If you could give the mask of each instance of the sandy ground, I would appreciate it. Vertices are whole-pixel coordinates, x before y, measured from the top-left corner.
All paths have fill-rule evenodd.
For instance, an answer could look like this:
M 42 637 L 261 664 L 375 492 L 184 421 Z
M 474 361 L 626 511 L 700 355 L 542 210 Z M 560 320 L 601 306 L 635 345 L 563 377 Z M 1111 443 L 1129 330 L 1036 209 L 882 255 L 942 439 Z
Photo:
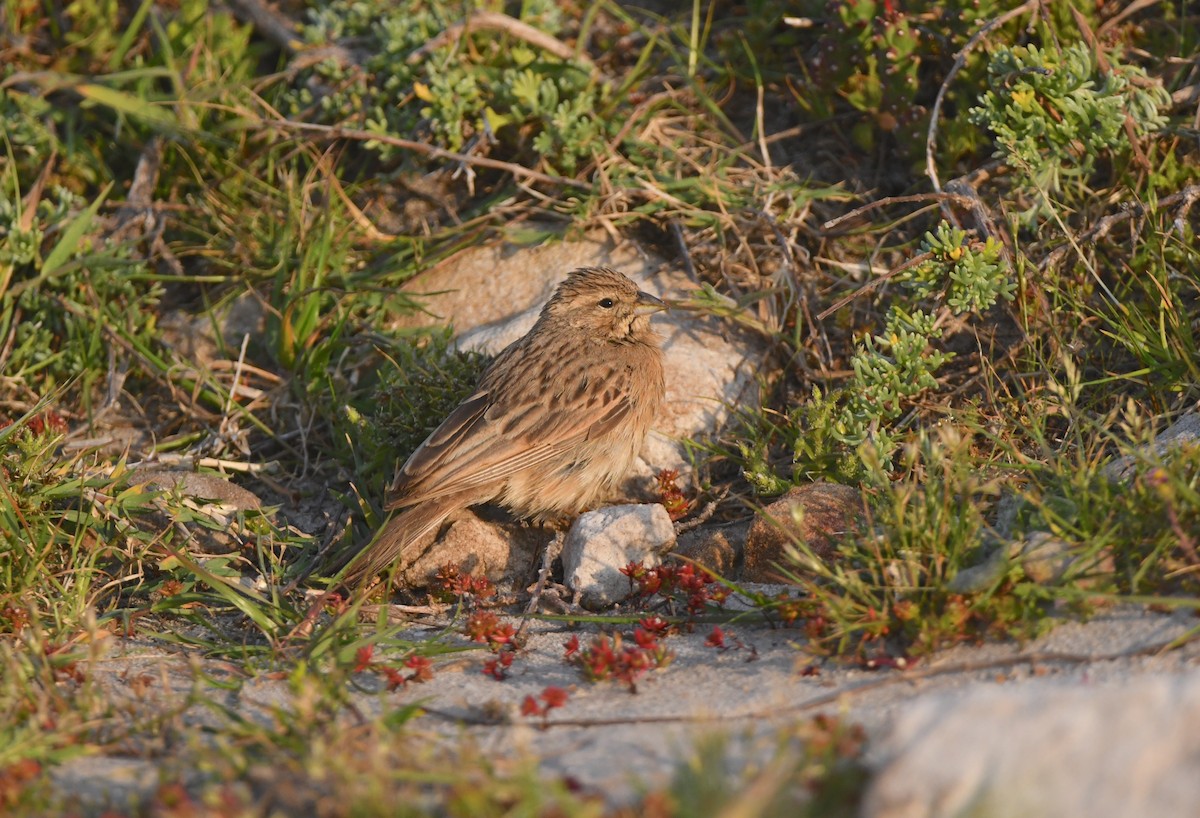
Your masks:
M 469 737 L 486 753 L 530 752 L 540 759 L 546 775 L 567 775 L 616 802 L 628 801 L 646 787 L 664 784 L 679 764 L 688 761 L 704 734 L 721 733 L 728 737 L 733 758 L 749 762 L 766 757 L 791 727 L 821 711 L 864 726 L 868 736 L 867 761 L 883 771 L 898 755 L 892 731 L 897 719 L 933 701 L 936 714 L 972 706 L 982 691 L 1028 691 L 1032 702 L 1054 690 L 1080 693 L 1086 710 L 1087 691 L 1119 689 L 1140 679 L 1178 678 L 1200 685 L 1200 645 L 1192 643 L 1167 652 L 1157 649 L 1198 625 L 1195 617 L 1185 613 L 1161 614 L 1130 607 L 1111 609 L 1087 623 L 1066 621 L 1031 643 L 960 646 L 929 657 L 904 670 L 869 670 L 829 661 L 814 660 L 798 648 L 799 632 L 746 623 L 725 628 L 744 644 L 724 651 L 704 645 L 710 625 L 666 640 L 676 657 L 669 667 L 644 676 L 634 692 L 620 682 L 588 682 L 564 658 L 563 643 L 574 633 L 586 644 L 594 625 L 575 630 L 563 623 L 533 622 L 528 649 L 517 657 L 508 679 L 498 682 L 480 671 L 489 654 L 478 650 L 438 661 L 431 682 L 388 693 L 380 679 L 366 678 L 367 691 L 353 693 L 354 705 L 369 716 L 419 701 L 429 712 L 415 723 L 455 741 Z M 93 675 L 117 700 L 126 695 L 143 715 L 151 708 L 176 706 L 191 689 L 195 668 L 233 679 L 223 662 L 202 660 L 146 641 L 120 639 L 93 668 Z M 55 769 L 55 783 L 97 805 L 146 795 L 157 783 L 153 761 L 135 758 L 82 757 Z M 291 706 L 288 684 L 266 674 L 241 682 L 239 689 L 225 693 L 225 703 L 252 718 L 268 718 L 271 708 Z M 523 697 L 540 693 L 548 684 L 567 689 L 570 699 L 544 723 L 518 715 Z M 955 815 L 955 811 L 897 811 L 878 806 L 874 815 Z M 193 706 L 185 719 L 198 727 L 213 719 L 211 711 Z M 967 759 L 982 748 L 963 745 L 957 752 Z M 130 679 L 155 680 L 134 692 Z M 433 631 L 416 628 L 410 636 L 426 639 Z

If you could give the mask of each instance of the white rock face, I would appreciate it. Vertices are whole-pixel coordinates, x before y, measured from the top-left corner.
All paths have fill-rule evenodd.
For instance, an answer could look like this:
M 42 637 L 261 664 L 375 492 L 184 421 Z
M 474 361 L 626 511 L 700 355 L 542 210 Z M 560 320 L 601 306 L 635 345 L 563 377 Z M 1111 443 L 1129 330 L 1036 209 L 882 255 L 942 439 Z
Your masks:
M 612 506 L 583 514 L 573 524 L 566 537 L 562 554 L 565 583 L 570 590 L 580 593 L 581 605 L 590 610 L 601 610 L 627 597 L 630 592 L 630 579 L 620 571 L 631 562 L 640 561 L 649 568 L 661 563 L 661 555 L 671 549 L 675 542 L 674 526 L 666 509 L 658 504 Z
M 684 299 L 696 285 L 683 273 L 664 260 L 638 252 L 633 244 L 616 245 L 604 236 L 531 247 L 486 246 L 467 250 L 406 284 L 404 290 L 420 300 L 430 313 L 404 316 L 404 325 L 453 324 L 461 347 L 495 354 L 531 328 L 543 304 L 572 269 L 585 266 L 608 266 L 625 273 L 648 292 L 666 299 Z M 678 469 L 686 481 L 691 471 L 680 440 L 714 433 L 729 419 L 729 406 L 758 401 L 756 376 L 766 360 L 766 345 L 759 339 L 716 320 L 677 311 L 657 314 L 652 324 L 664 338 L 667 402 L 645 445 L 634 475 L 634 493 L 644 497 L 653 475 L 663 468 Z
M 1141 678 L 1097 687 L 1033 684 L 1014 690 L 981 690 L 963 697 L 943 695 L 922 698 L 901 714 L 873 753 L 881 758 L 860 813 L 869 818 L 954 818 L 977 815 L 998 818 L 1124 818 L 1135 816 L 1186 818 L 1200 814 L 1200 729 L 1200 673 Z

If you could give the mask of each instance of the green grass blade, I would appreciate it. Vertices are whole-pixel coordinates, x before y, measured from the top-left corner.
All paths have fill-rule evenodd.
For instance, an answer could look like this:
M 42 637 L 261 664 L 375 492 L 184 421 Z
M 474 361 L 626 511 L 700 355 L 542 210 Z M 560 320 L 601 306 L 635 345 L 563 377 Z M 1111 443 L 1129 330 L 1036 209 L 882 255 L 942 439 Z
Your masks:
M 168 109 L 132 95 L 101 85 L 86 83 L 78 86 L 74 89 L 85 99 L 131 117 L 142 120 L 156 127 L 175 129 L 179 128 L 179 122 L 173 112 Z
M 90 227 L 100 207 L 103 203 L 112 187 L 111 181 L 101 192 L 87 209 L 77 217 L 63 232 L 57 244 L 45 258 L 42 269 L 42 279 L 51 276 L 65 265 L 72 255 L 76 253 L 84 236 Z

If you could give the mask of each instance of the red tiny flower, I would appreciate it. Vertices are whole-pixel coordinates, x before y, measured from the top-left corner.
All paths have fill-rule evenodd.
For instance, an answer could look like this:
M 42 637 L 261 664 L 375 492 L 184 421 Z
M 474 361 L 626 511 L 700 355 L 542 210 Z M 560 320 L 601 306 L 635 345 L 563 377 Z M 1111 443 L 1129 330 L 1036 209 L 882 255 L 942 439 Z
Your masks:
M 494 584 L 486 577 L 473 575 L 465 572 L 462 566 L 451 563 L 446 563 L 439 568 L 435 574 L 433 586 L 437 595 L 444 599 L 461 599 L 465 597 L 473 597 L 479 600 L 486 599 L 495 595 L 496 591 Z
M 640 672 L 650 669 L 654 664 L 652 653 L 645 650 L 630 647 L 620 657 L 623 665 L 630 671 L 640 674 Z
M 29 624 L 29 615 L 26 609 L 15 607 L 17 606 L 8 605 L 0 613 L 0 617 L 7 621 L 9 631 L 14 634 L 19 634 Z
M 490 611 L 477 611 L 469 617 L 464 629 L 467 636 L 474 642 L 487 642 L 489 633 L 499 622 L 498 616 Z
M 567 702 L 569 695 L 567 691 L 556 686 L 546 686 L 541 693 L 541 698 L 545 705 L 546 710 L 558 707 L 562 707 Z
M 496 589 L 494 583 L 485 576 L 476 576 L 470 578 L 468 588 L 470 593 L 480 599 L 485 599 L 496 595 Z
M 493 644 L 508 644 L 516 634 L 516 628 L 510 623 L 502 622 L 495 613 L 488 611 L 477 611 L 470 616 L 464 628 L 465 633 L 472 641 Z
M 356 662 L 354 670 L 355 673 L 361 672 L 370 666 L 373 654 L 373 645 L 368 645 L 358 649 L 356 653 Z
M 634 639 L 637 645 L 644 649 L 652 649 L 658 646 L 658 636 L 654 633 L 647 631 L 640 627 L 636 627 L 634 633 Z
M 665 469 L 658 473 L 656 477 L 660 502 L 664 507 L 673 521 L 679 520 L 686 515 L 690 507 L 690 503 L 676 484 L 679 474 L 677 470 Z
M 642 618 L 639 622 L 640 627 L 653 634 L 660 635 L 665 635 L 672 625 L 660 616 L 655 615 Z
M 571 658 L 588 680 L 595 681 L 614 679 L 627 684 L 632 692 L 636 692 L 636 680 L 650 669 L 666 667 L 674 655 L 659 642 L 656 634 L 639 627 L 633 633 L 633 644 L 626 644 L 621 633 L 610 635 L 598 635 L 590 643 Z M 552 696 L 560 695 L 548 689 L 545 695 Z
M 710 647 L 721 648 L 725 648 L 725 634 L 719 626 L 715 626 L 706 640 L 706 645 Z
M 402 673 L 396 669 L 384 666 L 382 670 L 388 682 L 387 687 L 390 692 L 405 687 L 409 679 Z
M 483 673 L 490 676 L 499 681 L 506 679 L 508 675 L 507 671 L 512 665 L 515 655 L 512 650 L 501 649 L 494 659 L 486 661 L 483 668 Z
M 545 710 L 532 695 L 527 695 L 523 701 L 521 708 L 521 715 L 526 716 L 539 716 L 544 714 Z
M 572 635 L 569 639 L 564 642 L 565 654 L 565 659 L 570 659 L 576 655 L 580 649 L 580 644 L 578 635 Z
M 644 575 L 647 570 L 642 561 L 631 561 L 624 567 L 620 569 L 621 573 L 632 579 L 636 579 Z
M 54 410 L 49 410 L 30 419 L 28 427 L 33 436 L 40 436 L 44 434 L 64 434 L 69 430 L 65 419 Z
M 433 678 L 432 661 L 427 657 L 419 655 L 412 655 L 405 662 L 405 666 L 414 672 L 408 678 L 409 681 L 420 683 L 426 682 Z
M 495 628 L 489 635 L 489 641 L 493 644 L 507 644 L 511 642 L 516 633 L 516 628 L 510 623 L 502 623 Z
M 664 575 L 663 582 L 664 588 L 663 595 L 676 593 L 691 594 L 706 593 L 708 588 L 714 581 L 713 576 L 703 569 L 699 569 L 689 564 L 679 566 L 673 566 L 670 575 Z
M 460 578 L 461 570 L 459 566 L 452 563 L 446 563 L 437 569 L 434 575 L 434 584 L 442 589 L 453 593 Z
M 635 578 L 638 594 L 645 597 L 649 597 L 660 593 L 664 595 L 668 595 L 674 583 L 674 569 L 668 565 L 661 565 L 645 570 Z

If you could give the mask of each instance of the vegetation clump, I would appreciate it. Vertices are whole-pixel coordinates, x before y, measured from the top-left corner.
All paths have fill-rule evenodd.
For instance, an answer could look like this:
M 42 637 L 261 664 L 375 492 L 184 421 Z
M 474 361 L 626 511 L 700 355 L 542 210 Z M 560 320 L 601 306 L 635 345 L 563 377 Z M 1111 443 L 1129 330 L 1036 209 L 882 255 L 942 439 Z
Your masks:
M 59 9 L 9 2 L 0 44 L 0 518 L 0 713 L 0 795 L 0 809 L 17 816 L 57 810 L 44 770 L 75 753 L 113 750 L 137 735 L 180 735 L 174 713 L 124 721 L 94 683 L 88 663 L 112 636 L 144 636 L 287 682 L 299 705 L 253 725 L 213 704 L 223 744 L 183 748 L 234 806 L 258 803 L 240 783 L 261 759 L 290 781 L 321 767 L 349 812 L 434 798 L 479 815 L 526 803 L 530 812 L 595 813 L 568 785 L 543 791 L 530 770 L 469 781 L 443 756 L 360 755 L 377 791 L 365 792 L 341 747 L 391 747 L 418 710 L 401 706 L 348 732 L 337 716 L 355 685 L 405 690 L 437 676 L 442 653 L 490 649 L 484 672 L 504 680 L 519 652 L 517 627 L 500 615 L 504 593 L 449 570 L 436 603 L 458 619 L 436 638 L 414 644 L 385 615 L 335 596 L 301 597 L 296 582 L 335 548 L 373 532 L 391 470 L 473 386 L 487 358 L 460 351 L 404 283 L 472 245 L 605 231 L 677 260 L 699 286 L 679 305 L 763 338 L 781 366 L 763 374 L 762 407 L 741 407 L 737 424 L 695 447 L 706 491 L 695 497 L 664 472 L 658 489 L 685 527 L 697 512 L 732 516 L 821 478 L 855 485 L 867 498 L 868 517 L 825 558 L 797 541 L 784 564 L 800 592 L 754 598 L 758 614 L 795 630 L 809 651 L 888 668 L 957 641 L 1039 634 L 1058 612 L 1082 615 L 1125 600 L 1195 608 L 1200 466 L 1193 447 L 1153 447 L 1154 434 L 1193 409 L 1200 394 L 1200 265 L 1195 242 L 1200 167 L 1191 135 L 1197 19 L 1172 4 L 752 1 L 649 10 L 617 2 L 308 0 L 271 9 L 255 2 L 75 0 Z M 739 646 L 720 604 L 732 585 L 697 570 L 629 568 L 637 601 L 704 624 L 713 651 Z M 584 677 L 633 685 L 674 655 L 648 626 L 577 646 L 571 658 Z M 858 736 L 839 723 L 810 724 L 825 746 L 785 770 L 787 782 L 854 785 Z M 220 503 L 146 475 L 164 469 L 225 476 L 265 498 L 259 509 Z M 716 754 L 661 796 L 662 814 L 687 814 L 698 776 L 729 797 Z M 554 685 L 524 700 L 525 717 L 547 724 L 571 699 Z M 156 793 L 166 815 L 198 806 L 180 774 Z M 197 669 L 197 690 L 241 684 Z M 649 609 L 628 620 L 676 628 Z M 1052 546 L 1055 571 L 1033 557 Z

